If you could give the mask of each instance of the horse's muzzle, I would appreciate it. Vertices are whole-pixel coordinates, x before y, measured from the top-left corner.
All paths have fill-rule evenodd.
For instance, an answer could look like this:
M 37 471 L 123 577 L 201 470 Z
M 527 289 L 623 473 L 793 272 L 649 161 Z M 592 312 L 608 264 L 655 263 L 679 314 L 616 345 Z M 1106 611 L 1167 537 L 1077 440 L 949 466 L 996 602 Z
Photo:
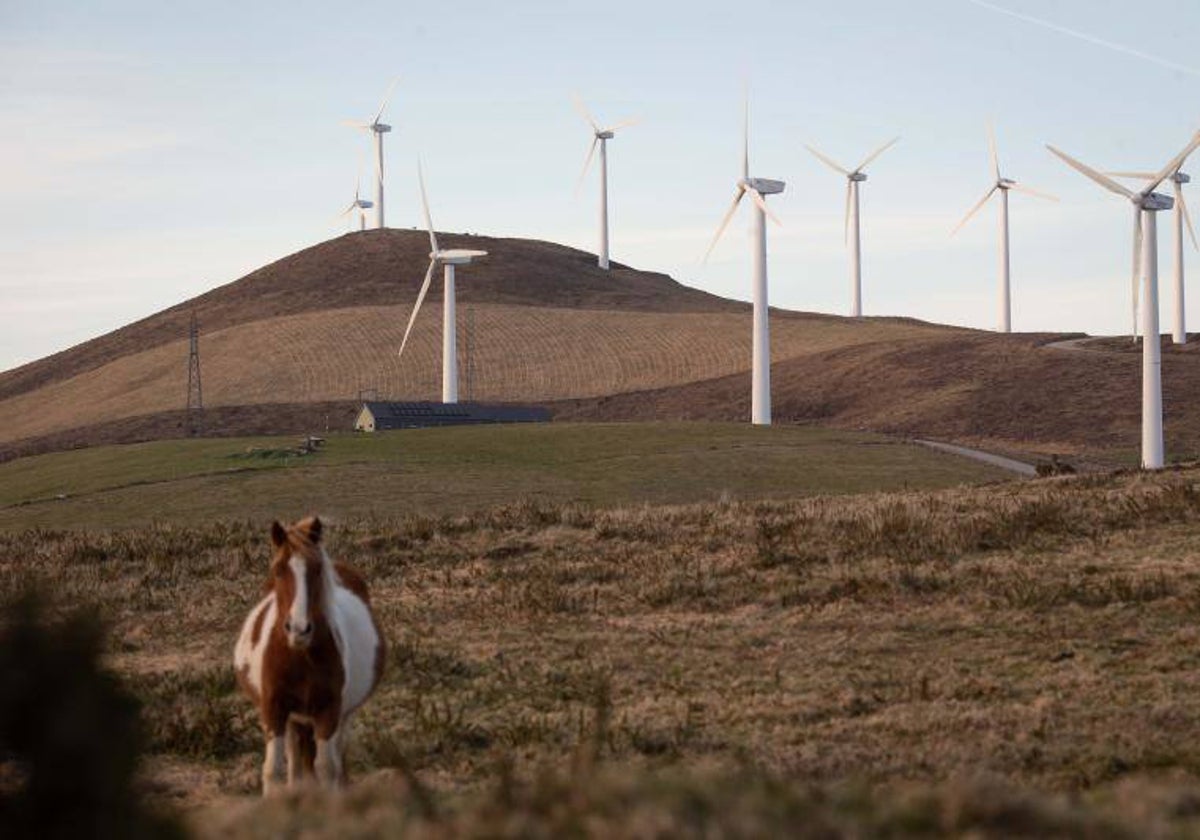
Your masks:
M 285 623 L 285 633 L 289 647 L 296 649 L 307 649 L 311 643 L 313 638 L 313 626 L 311 622 L 307 623 L 302 627 L 296 627 L 290 620 Z

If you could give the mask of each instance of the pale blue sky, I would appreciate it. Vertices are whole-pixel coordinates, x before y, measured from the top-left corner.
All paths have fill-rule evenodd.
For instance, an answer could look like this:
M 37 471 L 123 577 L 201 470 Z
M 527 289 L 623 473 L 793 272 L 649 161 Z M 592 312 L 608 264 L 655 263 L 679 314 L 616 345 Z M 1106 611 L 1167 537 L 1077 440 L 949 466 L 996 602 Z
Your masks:
M 267 262 L 344 231 L 333 217 L 351 198 L 364 140 L 339 120 L 370 116 L 392 77 L 402 78 L 387 116 L 388 222 L 395 228 L 418 224 L 414 161 L 422 154 L 438 228 L 547 239 L 595 250 L 595 177 L 576 200 L 572 189 L 590 138 L 569 97 L 579 90 L 601 121 L 641 118 L 610 145 L 612 258 L 728 296 L 749 296 L 744 215 L 706 265 L 698 263 L 739 174 L 740 85 L 752 83 L 752 174 L 786 179 L 789 189 L 772 202 L 785 227 L 770 230 L 772 304 L 842 314 L 850 302 L 840 224 L 843 182 L 802 150 L 807 141 L 850 165 L 896 133 L 904 139 L 876 163 L 864 191 L 864 301 L 867 314 L 902 314 L 990 329 L 996 320 L 996 216 L 989 208 L 952 241 L 947 233 L 989 185 L 984 122 L 996 119 L 1005 174 L 1063 197 L 1060 205 L 1012 196 L 1014 328 L 1116 332 L 1129 329 L 1129 208 L 1049 156 L 1048 141 L 1101 168 L 1154 168 L 1166 162 L 1200 124 L 1200 18 L 1195 0 L 998 0 L 1000 5 L 1160 59 L 1136 56 L 1003 14 L 971 0 L 811 0 L 807 2 L 576 2 L 306 3 L 22 2 L 0 1 L 0 370 L 61 349 L 231 280 Z M 1200 285 L 1195 285 L 1188 320 L 1200 329 Z M 1162 270 L 1170 272 L 1169 237 L 1162 235 Z

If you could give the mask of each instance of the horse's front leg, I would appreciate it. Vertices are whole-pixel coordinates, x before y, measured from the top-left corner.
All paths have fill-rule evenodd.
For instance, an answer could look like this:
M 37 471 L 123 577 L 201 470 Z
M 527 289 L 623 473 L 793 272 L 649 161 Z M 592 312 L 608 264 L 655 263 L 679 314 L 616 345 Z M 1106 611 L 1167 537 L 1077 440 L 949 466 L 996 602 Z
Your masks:
M 286 765 L 287 757 L 286 734 L 289 716 L 286 709 L 277 697 L 265 696 L 261 707 L 263 728 L 266 739 L 265 757 L 262 772 L 263 795 L 268 796 L 282 786 L 286 779 Z
M 282 786 L 286 779 L 286 749 L 284 732 L 282 728 L 277 732 L 268 730 L 266 736 L 265 760 L 262 769 L 263 796 L 269 796 Z
M 318 781 L 323 786 L 330 789 L 337 789 L 341 787 L 344 777 L 341 730 L 332 731 L 327 738 L 316 737 L 316 748 L 315 769 Z

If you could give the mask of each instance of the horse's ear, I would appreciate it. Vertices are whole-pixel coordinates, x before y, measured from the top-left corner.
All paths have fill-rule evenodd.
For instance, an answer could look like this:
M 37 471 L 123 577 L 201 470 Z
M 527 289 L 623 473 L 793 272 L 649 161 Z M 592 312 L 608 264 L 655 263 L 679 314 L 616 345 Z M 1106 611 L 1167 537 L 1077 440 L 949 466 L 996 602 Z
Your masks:
M 286 530 L 282 524 L 278 520 L 272 522 L 271 531 L 271 538 L 273 545 L 277 548 L 282 547 L 287 541 L 287 535 Z
M 315 545 L 319 543 L 321 539 L 323 529 L 323 525 L 320 519 L 314 515 L 303 520 L 297 524 L 297 529 L 306 536 L 309 541 Z

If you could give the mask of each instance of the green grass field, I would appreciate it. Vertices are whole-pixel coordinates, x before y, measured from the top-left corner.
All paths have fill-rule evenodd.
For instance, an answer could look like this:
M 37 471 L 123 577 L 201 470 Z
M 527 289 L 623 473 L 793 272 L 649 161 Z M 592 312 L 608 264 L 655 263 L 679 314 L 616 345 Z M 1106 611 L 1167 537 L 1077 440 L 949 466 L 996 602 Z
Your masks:
M 224 519 L 295 518 L 308 510 L 343 519 L 409 514 L 452 514 L 523 499 L 598 506 L 762 499 L 909 489 L 929 489 L 1010 478 L 1002 471 L 881 436 L 806 427 L 755 428 L 744 424 L 559 424 L 415 430 L 368 435 L 335 435 L 313 456 L 288 456 L 299 438 L 178 440 L 88 449 L 26 458 L 0 465 L 0 528 L 48 527 L 123 528 L 153 523 Z

